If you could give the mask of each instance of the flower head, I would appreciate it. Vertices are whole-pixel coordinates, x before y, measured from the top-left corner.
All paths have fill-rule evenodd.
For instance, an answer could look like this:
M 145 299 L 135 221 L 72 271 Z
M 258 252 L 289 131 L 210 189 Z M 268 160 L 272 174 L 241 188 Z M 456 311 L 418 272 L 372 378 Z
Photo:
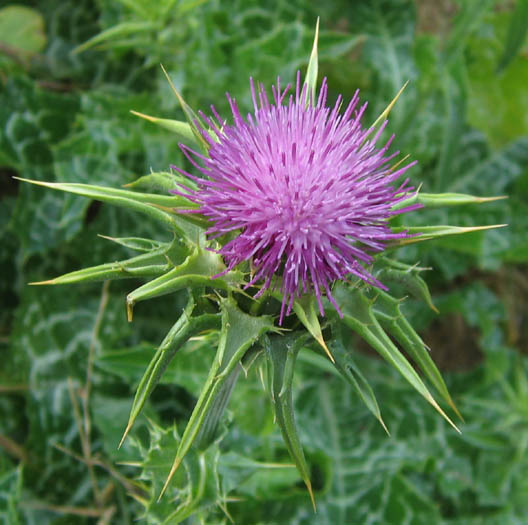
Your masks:
M 278 78 L 271 103 L 263 87 L 250 81 L 254 112 L 243 118 L 234 99 L 227 95 L 234 119 L 233 125 L 225 125 L 213 107 L 212 111 L 218 123 L 200 113 L 211 129 L 220 129 L 215 140 L 207 130 L 201 131 L 209 146 L 208 157 L 181 145 L 182 149 L 191 162 L 205 177 L 197 177 L 175 168 L 195 181 L 198 189 L 182 188 L 180 193 L 199 205 L 198 212 L 209 218 L 212 224 L 207 233 L 213 238 L 237 231 L 236 235 L 218 250 L 226 262 L 227 272 L 243 261 L 251 260 L 255 271 L 247 287 L 263 281 L 258 296 L 268 289 L 276 275 L 283 295 L 281 319 L 291 311 L 294 300 L 304 293 L 315 293 L 322 315 L 323 311 L 321 298 L 324 293 L 339 312 L 330 290 L 333 281 L 353 275 L 374 286 L 386 289 L 365 267 L 373 261 L 372 253 L 383 251 L 386 241 L 407 236 L 406 232 L 394 233 L 386 223 L 391 216 L 419 207 L 415 205 L 395 211 L 391 208 L 409 195 L 408 178 L 395 187 L 393 183 L 415 162 L 392 170 L 388 163 L 399 153 L 387 154 L 394 135 L 381 147 L 375 146 L 387 122 L 377 130 L 361 127 L 361 120 L 367 104 L 358 107 L 358 91 L 341 114 L 342 100 L 339 96 L 333 107 L 326 107 L 328 87 L 324 79 L 317 100 L 310 100 L 306 84 L 302 89 L 298 73 L 295 94 L 288 95 L 289 85 L 282 91 Z

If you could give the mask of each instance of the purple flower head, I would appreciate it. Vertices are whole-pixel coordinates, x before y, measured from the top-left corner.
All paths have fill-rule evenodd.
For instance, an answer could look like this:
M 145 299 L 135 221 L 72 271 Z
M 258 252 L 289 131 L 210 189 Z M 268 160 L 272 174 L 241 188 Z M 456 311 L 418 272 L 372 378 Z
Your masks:
M 217 123 L 200 113 L 212 130 L 220 128 L 216 141 L 206 129 L 201 132 L 210 146 L 207 157 L 181 144 L 182 151 L 204 177 L 195 177 L 176 167 L 175 169 L 196 181 L 198 190 L 183 187 L 180 193 L 199 205 L 197 212 L 209 218 L 212 224 L 207 233 L 212 239 L 236 231 L 236 235 L 217 251 L 224 257 L 228 271 L 243 261 L 251 260 L 255 271 L 247 287 L 263 281 L 258 297 L 272 284 L 280 286 L 283 297 L 280 320 L 291 312 L 294 300 L 304 293 L 314 293 L 323 315 L 322 298 L 323 293 L 339 312 L 330 290 L 333 281 L 353 275 L 372 285 L 386 289 L 364 266 L 373 262 L 372 252 L 382 252 L 387 241 L 408 236 L 407 232 L 393 233 L 387 223 L 390 216 L 419 207 L 415 205 L 395 211 L 390 208 L 409 196 L 408 178 L 395 187 L 393 183 L 415 162 L 392 170 L 388 163 L 399 153 L 387 154 L 394 135 L 382 147 L 375 147 L 386 121 L 374 135 L 374 128 L 363 128 L 360 122 L 367 104 L 358 108 L 359 96 L 357 92 L 341 115 L 342 100 L 339 96 L 333 107 L 326 107 L 328 85 L 324 79 L 316 101 L 309 101 L 307 86 L 302 87 L 298 73 L 295 93 L 288 96 L 289 84 L 282 92 L 279 79 L 273 89 L 273 102 L 269 100 L 263 85 L 257 87 L 250 81 L 254 112 L 243 118 L 234 99 L 227 95 L 234 119 L 233 125 L 226 125 L 212 107 Z

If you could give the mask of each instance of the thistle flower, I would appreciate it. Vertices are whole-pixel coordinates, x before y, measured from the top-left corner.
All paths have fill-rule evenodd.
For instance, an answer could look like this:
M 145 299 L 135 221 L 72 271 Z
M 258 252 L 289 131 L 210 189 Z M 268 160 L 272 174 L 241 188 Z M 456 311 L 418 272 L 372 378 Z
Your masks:
M 254 113 L 243 119 L 235 100 L 227 94 L 234 121 L 233 125 L 226 125 L 212 106 L 213 119 L 199 113 L 210 128 L 217 131 L 215 138 L 206 128 L 201 131 L 209 146 L 207 157 L 181 144 L 182 151 L 204 177 L 193 176 L 178 168 L 173 168 L 197 182 L 197 190 L 185 186 L 175 191 L 199 205 L 197 212 L 209 218 L 212 224 L 207 233 L 211 239 L 238 232 L 217 250 L 224 258 L 228 271 L 243 261 L 251 260 L 255 271 L 247 287 L 263 281 L 257 297 L 270 287 L 279 284 L 283 297 L 280 320 L 291 311 L 294 300 L 304 293 L 314 293 L 323 316 L 322 294 L 326 296 L 340 314 L 339 308 L 331 294 L 331 286 L 334 281 L 352 275 L 376 287 L 387 289 L 366 268 L 373 260 L 372 253 L 383 251 L 387 241 L 408 236 L 407 232 L 393 233 L 387 223 L 391 216 L 420 207 L 415 205 L 393 210 L 395 204 L 409 197 L 408 178 L 396 186 L 392 186 L 415 162 L 392 170 L 388 163 L 400 152 L 387 154 L 394 135 L 381 147 L 375 146 L 388 121 L 376 129 L 362 127 L 361 120 L 367 105 L 359 106 L 358 90 L 341 115 L 342 99 L 340 95 L 332 108 L 326 106 L 328 86 L 324 79 L 316 101 L 309 96 L 307 85 L 302 86 L 298 72 L 295 93 L 288 95 L 290 85 L 281 91 L 280 77 L 272 88 L 273 102 L 269 100 L 264 87 L 250 82 Z

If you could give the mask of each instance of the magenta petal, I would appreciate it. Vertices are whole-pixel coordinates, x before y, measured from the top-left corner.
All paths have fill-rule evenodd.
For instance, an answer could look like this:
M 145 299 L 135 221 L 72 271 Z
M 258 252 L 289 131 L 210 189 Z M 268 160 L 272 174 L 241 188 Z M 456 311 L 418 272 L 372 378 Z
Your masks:
M 386 223 L 391 216 L 416 209 L 416 204 L 395 212 L 390 209 L 413 189 L 406 180 L 397 187 L 392 186 L 415 162 L 406 165 L 391 173 L 389 163 L 396 154 L 387 154 L 393 136 L 382 146 L 376 147 L 382 128 L 372 137 L 368 128 L 362 128 L 360 121 L 366 105 L 358 109 L 359 97 L 357 92 L 343 114 L 339 114 L 339 102 L 332 107 L 326 106 L 327 84 L 324 79 L 315 105 L 306 106 L 307 92 L 298 75 L 295 94 L 286 96 L 289 88 L 281 89 L 279 79 L 273 89 L 273 102 L 269 99 L 262 85 L 257 86 L 250 80 L 254 111 L 244 120 L 234 99 L 227 97 L 235 120 L 233 125 L 224 124 L 218 142 L 211 141 L 208 157 L 184 147 L 184 153 L 205 178 L 192 177 L 199 189 L 184 188 L 186 195 L 200 206 L 198 211 L 210 219 L 212 226 L 207 234 L 215 238 L 235 228 L 241 233 L 218 250 L 229 269 L 251 258 L 256 269 L 254 281 L 263 280 L 262 291 L 269 287 L 273 274 L 281 276 L 283 299 L 281 318 L 290 313 L 294 299 L 306 291 L 315 293 L 322 313 L 321 296 L 325 293 L 337 309 L 329 290 L 332 283 L 351 274 L 374 286 L 386 288 L 361 265 L 373 260 L 369 252 L 382 252 L 386 241 L 407 236 L 406 232 L 394 234 Z M 215 120 L 221 121 L 220 116 L 214 111 Z

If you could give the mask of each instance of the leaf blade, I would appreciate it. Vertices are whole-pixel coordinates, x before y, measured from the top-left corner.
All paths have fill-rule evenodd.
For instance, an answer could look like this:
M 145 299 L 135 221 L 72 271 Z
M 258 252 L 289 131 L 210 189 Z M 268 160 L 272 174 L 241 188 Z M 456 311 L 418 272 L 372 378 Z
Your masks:
M 271 365 L 270 384 L 269 388 L 275 411 L 275 416 L 287 448 L 307 488 L 315 512 L 316 506 L 309 470 L 298 434 L 293 408 L 292 385 L 294 367 L 297 355 L 303 343 L 303 338 L 296 338 L 292 335 L 276 337 L 266 345 L 268 358 Z
M 233 372 L 246 352 L 257 340 L 263 333 L 274 329 L 271 317 L 267 316 L 253 317 L 241 311 L 232 299 L 230 298 L 221 301 L 222 323 L 222 330 L 217 352 L 210 370 L 208 378 L 201 392 L 184 432 L 169 474 L 158 499 L 162 497 L 183 459 L 197 438 L 201 428 L 218 395 L 223 393 L 222 388 Z

